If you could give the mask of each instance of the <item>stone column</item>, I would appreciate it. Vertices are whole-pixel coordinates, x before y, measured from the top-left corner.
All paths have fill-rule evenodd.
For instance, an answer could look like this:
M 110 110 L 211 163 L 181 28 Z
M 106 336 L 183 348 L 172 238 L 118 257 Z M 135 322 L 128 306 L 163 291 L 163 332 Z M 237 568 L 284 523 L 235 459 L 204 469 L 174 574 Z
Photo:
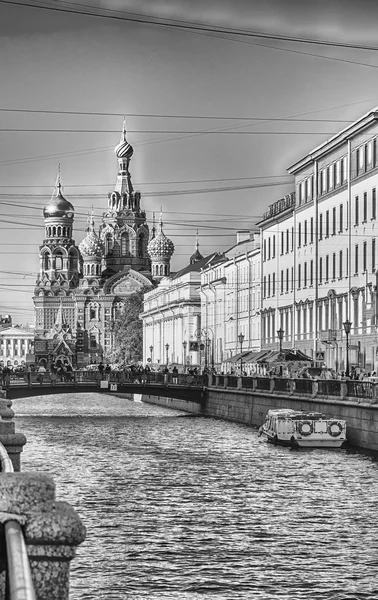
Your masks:
M 20 515 L 20 522 L 25 522 L 23 529 L 35 592 L 37 600 L 69 600 L 69 563 L 75 555 L 76 548 L 85 538 L 85 528 L 74 509 L 67 502 L 59 502 L 55 500 L 55 485 L 53 479 L 48 475 L 40 473 L 0 473 L 0 513 L 3 521 L 7 519 L 7 513 L 11 513 L 14 521 Z
M 5 399 L 5 391 L 0 391 L 1 396 L 0 401 L 0 441 L 5 447 L 12 462 L 15 471 L 20 471 L 20 455 L 26 442 L 26 437 L 21 433 L 15 433 L 15 424 L 13 420 L 14 412 L 11 407 L 13 401 Z

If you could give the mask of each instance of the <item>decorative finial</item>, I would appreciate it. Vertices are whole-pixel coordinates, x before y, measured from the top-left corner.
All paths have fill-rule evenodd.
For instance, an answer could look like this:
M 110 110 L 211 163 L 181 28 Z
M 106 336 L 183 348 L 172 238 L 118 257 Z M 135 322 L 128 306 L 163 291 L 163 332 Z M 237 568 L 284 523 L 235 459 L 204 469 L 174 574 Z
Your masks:
M 121 139 L 121 143 L 123 141 L 126 141 L 126 118 L 124 115 L 123 124 Z
M 153 212 L 152 215 L 152 240 L 155 237 L 156 233 L 155 216 L 155 212 Z
M 163 228 L 163 210 L 161 205 L 160 213 L 160 217 L 159 221 L 160 225 L 160 229 L 162 232 Z
M 198 250 L 199 246 L 198 232 L 198 228 L 196 231 L 196 240 L 195 249 Z

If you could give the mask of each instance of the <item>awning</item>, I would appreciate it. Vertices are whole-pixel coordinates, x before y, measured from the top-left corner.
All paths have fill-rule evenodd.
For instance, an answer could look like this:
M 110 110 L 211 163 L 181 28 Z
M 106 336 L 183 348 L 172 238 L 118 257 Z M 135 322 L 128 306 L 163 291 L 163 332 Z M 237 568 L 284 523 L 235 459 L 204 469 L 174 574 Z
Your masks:
M 251 353 L 248 351 L 244 351 L 244 352 L 237 354 L 228 358 L 223 361 L 226 363 L 235 363 L 241 360 L 241 358 L 243 362 L 245 362 L 244 357 Z

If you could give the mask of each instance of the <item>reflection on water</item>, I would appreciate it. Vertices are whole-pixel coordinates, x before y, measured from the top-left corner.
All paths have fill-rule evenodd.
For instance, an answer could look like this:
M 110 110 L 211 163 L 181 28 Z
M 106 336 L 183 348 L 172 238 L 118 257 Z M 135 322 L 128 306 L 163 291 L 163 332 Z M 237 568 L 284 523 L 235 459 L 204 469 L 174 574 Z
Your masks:
M 87 538 L 72 564 L 70 600 L 176 599 L 189 600 L 213 598 L 341 600 L 378 598 L 378 525 L 376 517 L 378 505 L 377 465 L 374 457 L 346 450 L 327 450 L 295 451 L 266 444 L 255 431 L 245 426 L 207 419 L 184 417 L 183 413 L 99 394 L 75 394 L 14 400 L 18 429 L 27 435 L 28 442 L 23 455 L 23 470 L 48 470 L 56 479 L 58 497 L 74 505 L 88 528 Z

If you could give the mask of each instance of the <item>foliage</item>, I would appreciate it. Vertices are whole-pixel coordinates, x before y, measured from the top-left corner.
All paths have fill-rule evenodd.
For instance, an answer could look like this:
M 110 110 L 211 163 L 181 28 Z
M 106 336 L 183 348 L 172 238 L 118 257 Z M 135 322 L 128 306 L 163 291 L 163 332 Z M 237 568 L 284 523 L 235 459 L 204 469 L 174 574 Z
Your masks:
M 146 290 L 143 289 L 132 294 L 124 299 L 124 306 L 122 310 L 114 321 L 112 326 L 113 346 L 112 351 L 108 357 L 109 362 L 125 365 L 136 362 L 141 361 L 143 354 L 143 335 L 142 322 L 139 316 L 143 309 L 143 296 Z

